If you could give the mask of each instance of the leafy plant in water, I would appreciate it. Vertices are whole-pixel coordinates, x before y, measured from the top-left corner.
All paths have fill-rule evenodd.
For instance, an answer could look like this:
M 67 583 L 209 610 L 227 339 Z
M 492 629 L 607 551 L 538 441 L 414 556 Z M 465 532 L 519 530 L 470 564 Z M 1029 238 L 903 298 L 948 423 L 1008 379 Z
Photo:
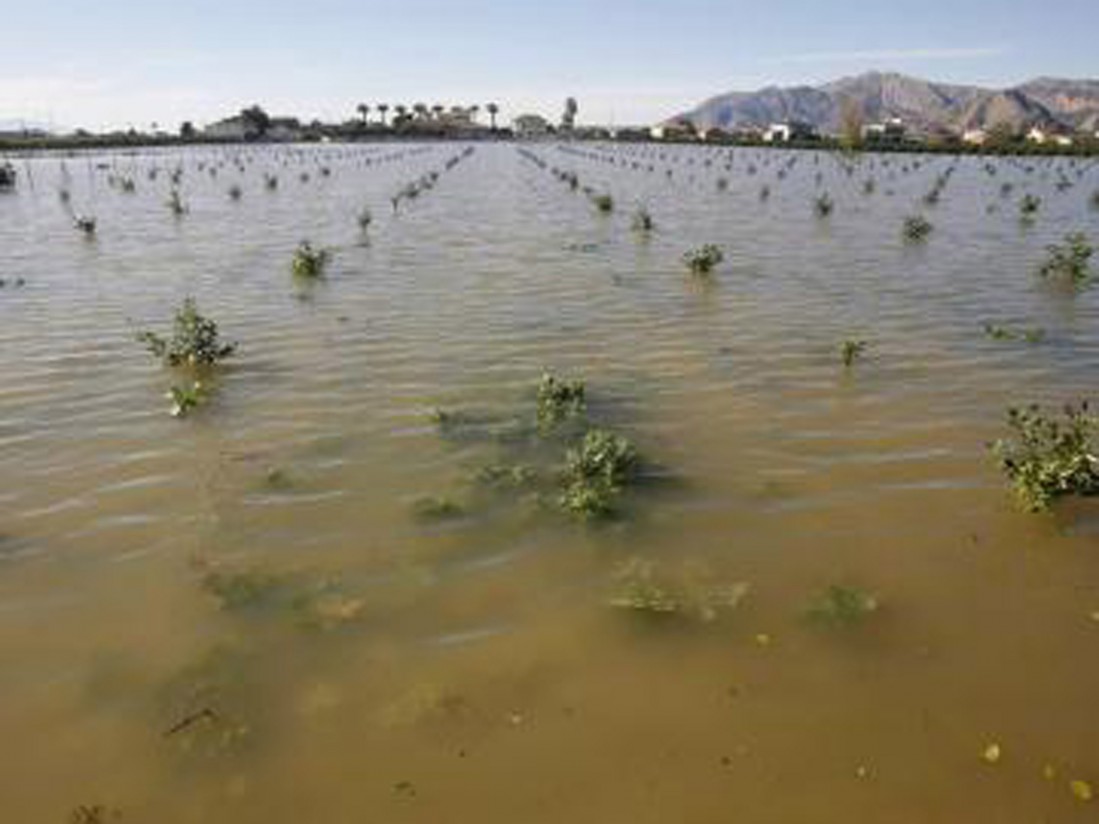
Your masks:
M 1047 247 L 1048 255 L 1040 270 L 1042 276 L 1048 279 L 1062 279 L 1074 286 L 1083 286 L 1089 279 L 1089 262 L 1094 253 L 1094 248 L 1089 244 L 1085 235 L 1079 232 L 1066 235 L 1063 244 L 1053 244 Z
M 173 385 L 165 396 L 174 403 L 169 413 L 174 417 L 183 418 L 206 401 L 207 395 L 204 387 L 200 381 L 195 381 L 189 385 Z
M 221 342 L 216 322 L 200 314 L 194 299 L 188 296 L 176 313 L 172 337 L 167 339 L 147 330 L 137 335 L 137 340 L 146 345 L 151 352 L 171 367 L 186 366 L 192 367 L 213 366 L 232 355 L 236 349 L 236 343 L 226 344 Z
M 724 259 L 724 254 L 721 248 L 714 244 L 706 244 L 701 247 L 691 250 L 684 254 L 683 259 L 692 274 L 702 276 L 709 275 Z
M 902 232 L 904 239 L 909 242 L 920 242 L 925 240 L 929 237 L 933 230 L 933 226 L 927 219 L 922 216 L 918 215 L 907 217 L 904 222 Z
M 78 216 L 74 218 L 74 228 L 75 228 L 89 238 L 95 235 L 97 227 L 97 223 L 96 218 L 89 216 Z
M 1014 438 L 997 440 L 991 447 L 1001 469 L 1012 482 L 1017 499 L 1024 509 L 1031 512 L 1047 511 L 1055 500 L 1064 496 L 1099 496 L 1099 439 L 1095 436 L 1099 428 L 1099 419 L 1092 415 L 1086 402 L 1078 406 L 1066 405 L 1062 421 L 1044 414 L 1036 404 L 1025 408 L 1011 408 L 1008 412 L 1008 423 L 1015 434 Z
M 242 188 L 238 185 L 234 184 L 229 188 L 228 193 L 230 199 L 234 201 L 238 201 L 242 198 L 243 192 Z
M 845 367 L 851 368 L 857 360 L 862 357 L 868 346 L 868 342 L 864 340 L 848 339 L 841 344 L 841 359 Z
M 546 433 L 567 420 L 582 417 L 586 410 L 586 389 L 584 381 L 562 379 L 548 372 L 542 375 L 537 388 L 537 418 L 540 431 Z
M 309 241 L 302 241 L 294 252 L 291 268 L 294 276 L 305 279 L 314 279 L 322 276 L 330 255 L 327 250 L 314 248 Z
M 806 618 L 815 623 L 833 627 L 847 627 L 862 623 L 865 619 L 879 610 L 880 605 L 877 597 L 859 589 L 837 585 L 831 585 L 806 610 Z
M 566 467 L 562 479 L 563 491 L 558 501 L 563 508 L 584 519 L 600 518 L 613 514 L 615 501 L 624 487 L 636 478 L 641 462 L 639 453 L 629 440 L 619 435 L 602 430 L 590 430 L 577 447 L 570 449 L 566 455 Z
M 814 211 L 819 218 L 825 218 L 831 215 L 834 210 L 834 203 L 828 193 L 823 193 L 814 200 Z

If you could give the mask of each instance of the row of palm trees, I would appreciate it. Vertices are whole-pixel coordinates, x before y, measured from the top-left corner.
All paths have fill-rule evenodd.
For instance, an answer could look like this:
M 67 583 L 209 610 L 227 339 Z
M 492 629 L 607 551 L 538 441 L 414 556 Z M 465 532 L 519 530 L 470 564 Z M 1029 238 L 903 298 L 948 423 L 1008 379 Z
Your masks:
M 369 113 L 374 110 L 379 114 L 381 126 L 387 125 L 386 117 L 391 108 L 396 114 L 395 122 L 413 118 L 424 121 L 433 119 L 437 121 L 442 119 L 444 114 L 448 111 L 446 107 L 440 104 L 429 106 L 424 103 L 416 103 L 410 107 L 403 104 L 392 106 L 386 103 L 379 103 L 372 106 L 365 103 L 359 103 L 356 110 L 364 126 L 369 124 Z M 448 113 L 452 116 L 466 117 L 474 122 L 481 109 L 480 105 L 475 104 L 467 107 L 459 106 L 451 106 Z M 484 107 L 491 120 L 491 129 L 496 130 L 496 118 L 499 112 L 499 106 L 491 101 Z

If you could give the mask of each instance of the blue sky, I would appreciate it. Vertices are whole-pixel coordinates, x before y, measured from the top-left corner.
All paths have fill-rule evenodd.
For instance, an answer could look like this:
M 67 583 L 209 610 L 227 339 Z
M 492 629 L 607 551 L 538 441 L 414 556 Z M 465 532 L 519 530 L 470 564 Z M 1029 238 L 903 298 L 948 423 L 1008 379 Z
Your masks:
M 257 101 L 273 112 L 330 119 L 352 114 L 356 103 L 499 103 L 506 117 L 531 109 L 556 117 L 567 94 L 579 98 L 581 122 L 643 123 L 661 119 L 717 93 L 771 84 L 816 83 L 875 68 L 958 82 L 1009 85 L 1039 75 L 1099 77 L 1099 0 L 1059 0 L 1042 4 L 1012 0 L 887 0 L 883 2 L 803 0 L 560 0 L 546 3 L 497 0 L 188 0 L 172 4 L 129 0 L 0 0 L 4 42 L 0 52 L 0 119 L 23 118 L 96 128 L 156 122 L 175 128 L 186 118 L 202 124 Z

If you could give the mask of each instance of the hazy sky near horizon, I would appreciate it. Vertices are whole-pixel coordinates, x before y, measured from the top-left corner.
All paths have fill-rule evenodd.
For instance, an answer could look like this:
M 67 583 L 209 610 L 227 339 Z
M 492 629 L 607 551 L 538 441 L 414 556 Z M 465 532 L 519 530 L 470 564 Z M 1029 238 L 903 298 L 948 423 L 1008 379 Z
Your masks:
M 1099 0 L 1059 0 L 1047 4 L 1009 0 L 893 0 L 887 2 L 803 0 L 558 0 L 548 3 L 484 0 L 191 0 L 171 4 L 146 0 L 44 0 L 34 3 L 0 0 L 4 44 L 0 51 L 0 120 L 21 119 L 94 128 L 159 125 L 175 130 L 186 119 L 203 124 L 257 102 L 273 113 L 339 120 L 353 115 L 357 103 L 500 103 L 504 118 L 532 110 L 557 118 L 567 94 L 579 98 L 581 122 L 644 123 L 659 120 L 723 91 L 754 89 L 769 84 L 818 83 L 871 69 L 894 70 L 938 80 L 1005 86 L 1037 76 L 1099 77 Z

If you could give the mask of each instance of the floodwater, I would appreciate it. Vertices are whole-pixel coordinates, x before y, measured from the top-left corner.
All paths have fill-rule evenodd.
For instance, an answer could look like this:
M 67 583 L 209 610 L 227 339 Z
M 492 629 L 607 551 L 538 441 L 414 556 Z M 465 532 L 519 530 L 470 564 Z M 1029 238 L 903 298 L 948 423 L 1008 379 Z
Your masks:
M 465 146 L 388 144 L 15 157 L 19 186 L 0 197 L 0 818 L 13 822 L 776 822 L 1085 822 L 1099 812 L 1074 781 L 1099 789 L 1099 508 L 1073 501 L 1044 516 L 1020 512 L 988 452 L 1011 404 L 1094 400 L 1099 374 L 1099 288 L 1069 295 L 1036 276 L 1047 245 L 1078 229 L 1099 241 L 1099 166 L 1090 162 L 864 156 L 849 175 L 842 159 L 817 153 L 635 146 L 481 145 L 448 170 Z M 471 479 L 484 465 L 521 460 L 552 467 L 558 445 L 530 446 L 535 387 L 544 370 L 586 381 L 589 419 L 630 438 L 645 457 L 645 481 L 622 497 L 617 518 L 585 524 L 528 495 L 489 492 Z M 239 349 L 213 379 L 206 404 L 178 420 L 163 395 L 178 378 L 134 341 L 138 330 L 169 331 L 175 308 L 189 295 Z M 736 607 L 715 615 L 650 615 L 614 607 L 617 570 L 637 558 L 663 574 L 749 587 Z M 878 608 L 847 627 L 813 621 L 806 612 L 831 585 L 873 595 Z M 323 279 L 304 284 L 290 275 L 291 254 L 304 237 L 333 253 Z M 681 255 L 708 242 L 726 253 L 709 282 L 690 277 Z M 609 215 L 551 173 L 557 168 L 616 201 Z M 991 339 L 982 324 L 1046 330 L 1041 343 Z M 925 244 L 902 241 L 902 219 L 922 212 L 936 227 Z M 457 502 L 457 517 L 417 517 L 424 495 Z M 432 170 L 437 185 L 392 207 L 391 197 Z M 838 355 L 844 339 L 866 340 L 865 354 L 848 370 Z M 1021 222 L 1017 201 L 1028 191 L 1043 198 L 1033 222 Z M 922 203 L 938 175 L 956 166 L 937 206 Z M 640 203 L 657 223 L 649 236 L 630 229 Z M 826 190 L 836 204 L 831 217 L 814 215 L 813 197 Z M 94 239 L 73 229 L 73 213 L 98 218 Z M 474 423 L 441 432 L 434 409 Z M 166 207 L 176 168 L 185 215 Z M 365 234 L 355 220 L 364 206 L 374 215 Z

